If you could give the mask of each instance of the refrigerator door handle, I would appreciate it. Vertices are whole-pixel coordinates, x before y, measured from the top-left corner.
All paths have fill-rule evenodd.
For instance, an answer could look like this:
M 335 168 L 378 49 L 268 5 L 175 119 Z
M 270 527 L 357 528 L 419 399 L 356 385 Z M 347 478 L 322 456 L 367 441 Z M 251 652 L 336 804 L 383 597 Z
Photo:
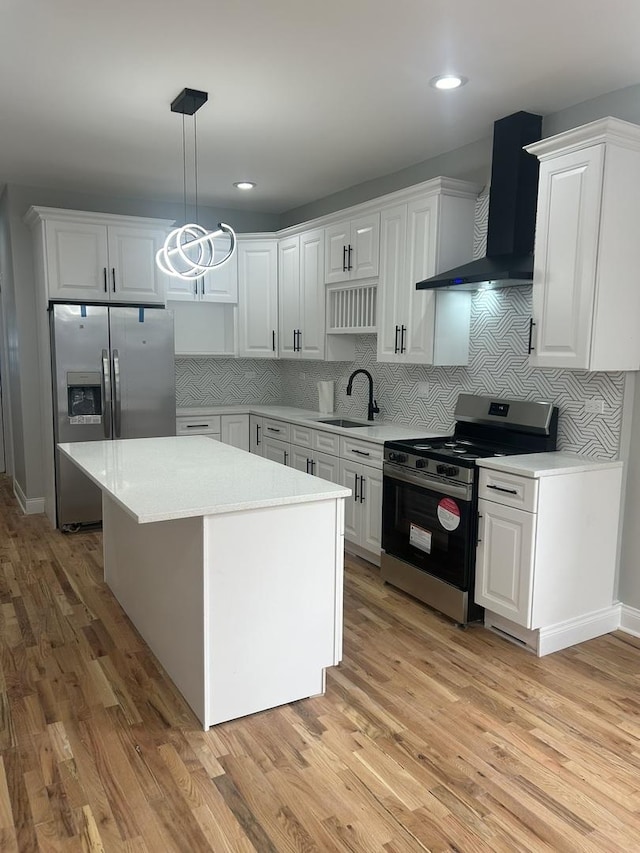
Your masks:
M 109 365 L 109 358 L 107 349 L 102 349 L 102 388 L 103 410 L 102 414 L 104 435 L 106 439 L 110 438 L 111 428 L 111 408 L 111 385 Z
M 114 414 L 114 428 L 115 438 L 120 438 L 121 434 L 121 399 L 120 372 L 119 353 L 117 349 L 113 349 L 113 371 L 114 387 L 113 392 Z

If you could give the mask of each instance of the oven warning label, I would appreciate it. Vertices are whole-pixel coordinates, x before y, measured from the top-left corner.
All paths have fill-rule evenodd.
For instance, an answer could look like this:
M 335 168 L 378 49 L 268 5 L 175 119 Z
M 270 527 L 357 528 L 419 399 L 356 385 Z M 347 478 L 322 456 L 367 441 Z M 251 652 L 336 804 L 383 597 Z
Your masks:
M 443 528 L 448 531 L 453 531 L 457 529 L 461 520 L 461 515 L 460 508 L 452 498 L 443 498 L 438 502 L 437 513 L 438 519 Z
M 431 554 L 431 549 L 432 533 L 412 523 L 410 525 L 410 544 L 428 554 Z

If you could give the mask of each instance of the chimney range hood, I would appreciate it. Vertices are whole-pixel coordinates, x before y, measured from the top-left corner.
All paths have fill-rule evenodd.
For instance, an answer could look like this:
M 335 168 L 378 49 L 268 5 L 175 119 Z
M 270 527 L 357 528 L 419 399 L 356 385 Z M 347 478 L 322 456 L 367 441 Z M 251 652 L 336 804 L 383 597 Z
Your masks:
M 502 287 L 529 284 L 533 281 L 533 259 L 539 164 L 538 159 L 523 150 L 523 146 L 541 139 L 542 116 L 521 111 L 496 121 L 494 127 L 486 256 L 416 283 L 417 290 L 444 288 L 467 290 L 477 290 L 483 286 Z

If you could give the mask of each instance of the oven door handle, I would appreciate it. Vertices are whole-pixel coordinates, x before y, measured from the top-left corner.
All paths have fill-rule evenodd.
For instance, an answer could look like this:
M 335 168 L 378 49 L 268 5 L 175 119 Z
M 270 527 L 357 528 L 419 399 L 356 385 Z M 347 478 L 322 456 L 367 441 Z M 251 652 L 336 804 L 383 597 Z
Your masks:
M 412 473 L 403 471 L 401 472 L 395 469 L 391 472 L 386 465 L 383 470 L 384 477 L 424 488 L 426 491 L 435 492 L 462 500 L 470 501 L 472 494 L 472 487 L 439 480 L 428 479 L 421 475 L 413 475 Z

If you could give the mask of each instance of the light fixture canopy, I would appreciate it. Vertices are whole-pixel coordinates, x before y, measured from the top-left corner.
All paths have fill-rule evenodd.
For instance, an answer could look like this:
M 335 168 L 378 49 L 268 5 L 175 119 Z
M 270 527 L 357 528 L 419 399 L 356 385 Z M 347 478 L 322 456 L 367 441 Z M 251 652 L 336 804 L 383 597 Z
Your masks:
M 247 191 L 253 189 L 257 186 L 256 182 L 250 181 L 238 181 L 233 183 L 233 186 L 238 189 L 243 191 Z
M 231 227 L 219 222 L 217 230 L 212 232 L 196 223 L 187 223 L 186 158 L 184 124 L 184 115 L 193 116 L 208 101 L 208 92 L 186 88 L 171 102 L 171 112 L 183 114 L 183 167 L 185 224 L 174 229 L 168 235 L 163 246 L 156 254 L 156 264 L 161 271 L 167 275 L 187 281 L 193 281 L 211 270 L 221 266 L 230 260 L 236 249 L 236 235 Z M 197 125 L 194 117 L 194 175 L 196 220 L 198 215 L 197 158 Z M 229 249 L 219 260 L 216 255 L 216 239 L 224 236 L 229 238 Z
M 429 85 L 440 90 L 450 90 L 459 88 L 468 82 L 468 78 L 455 74 L 444 74 L 433 77 L 429 82 Z

